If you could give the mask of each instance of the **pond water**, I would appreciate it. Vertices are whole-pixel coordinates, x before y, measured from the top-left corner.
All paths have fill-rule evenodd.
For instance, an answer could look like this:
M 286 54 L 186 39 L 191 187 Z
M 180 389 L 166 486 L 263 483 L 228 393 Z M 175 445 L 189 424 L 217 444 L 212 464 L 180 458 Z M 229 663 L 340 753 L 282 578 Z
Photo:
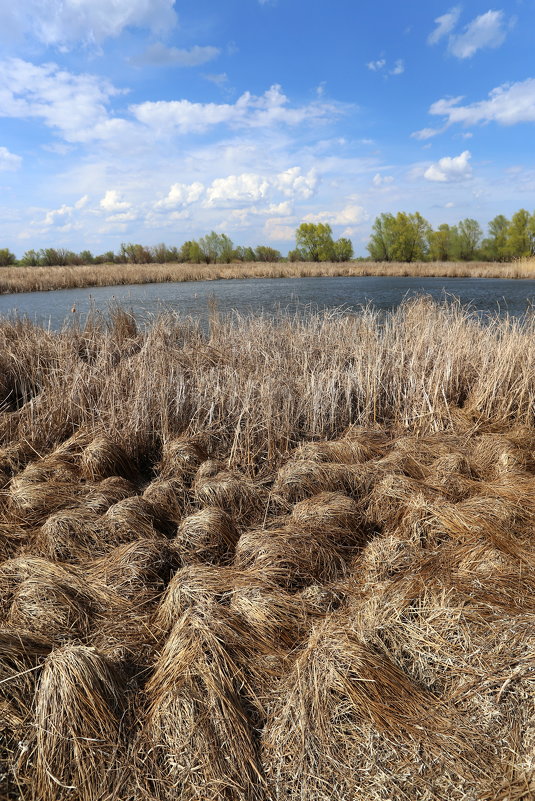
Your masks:
M 76 309 L 82 320 L 91 307 L 104 312 L 114 303 L 120 303 L 142 320 L 167 310 L 193 316 L 203 322 L 208 318 L 210 305 L 215 304 L 221 314 L 235 310 L 243 314 L 258 312 L 274 313 L 283 310 L 293 313 L 298 310 L 342 308 L 350 313 L 369 303 L 382 310 L 392 310 L 406 298 L 425 293 L 437 300 L 456 297 L 464 304 L 470 304 L 473 310 L 483 314 L 507 314 L 518 317 L 535 307 L 535 280 L 417 278 L 413 277 L 346 277 L 220 280 L 204 282 L 191 282 L 121 286 L 0 295 L 0 315 L 20 314 L 56 330 L 73 318 L 72 309 Z

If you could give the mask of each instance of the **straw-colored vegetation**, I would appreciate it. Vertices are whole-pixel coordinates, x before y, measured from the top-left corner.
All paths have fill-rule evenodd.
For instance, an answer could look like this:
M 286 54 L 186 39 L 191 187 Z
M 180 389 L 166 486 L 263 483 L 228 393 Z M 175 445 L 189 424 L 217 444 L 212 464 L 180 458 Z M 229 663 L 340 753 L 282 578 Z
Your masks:
M 0 321 L 0 799 L 12 801 L 389 801 L 527 801 L 535 795 L 535 413 L 535 320 L 481 319 L 458 306 L 438 306 L 423 298 L 384 316 L 369 309 L 354 317 L 334 313 L 297 318 L 212 318 L 208 333 L 189 320 L 164 316 L 142 331 L 124 310 L 54 333 L 21 320 Z
M 74 288 L 138 284 L 248 278 L 293 278 L 327 276 L 390 276 L 504 278 L 535 278 L 535 259 L 523 259 L 511 263 L 491 262 L 371 262 L 367 261 L 351 262 L 300 262 L 205 264 L 109 264 L 49 267 L 5 267 L 0 270 L 0 294 Z

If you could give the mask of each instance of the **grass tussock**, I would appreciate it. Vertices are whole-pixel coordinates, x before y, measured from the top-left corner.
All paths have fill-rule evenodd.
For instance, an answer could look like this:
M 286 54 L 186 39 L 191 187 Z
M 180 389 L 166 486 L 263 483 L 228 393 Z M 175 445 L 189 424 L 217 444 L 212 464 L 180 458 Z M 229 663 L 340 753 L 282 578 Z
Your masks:
M 291 263 L 248 263 L 201 265 L 187 264 L 118 264 L 47 267 L 20 267 L 2 268 L 0 275 L 0 294 L 61 289 L 135 284 L 253 278 L 281 278 L 353 276 L 394 276 L 500 278 L 534 278 L 535 274 L 534 259 L 524 259 L 509 263 L 467 262 L 423 262 L 405 263 L 401 262 Z
M 0 601 L 0 798 L 15 801 L 329 801 L 334 797 L 350 801 L 523 801 L 535 795 L 534 597 L 535 459 L 533 320 L 480 320 L 457 306 L 436 306 L 422 299 L 381 317 L 368 308 L 358 317 L 311 316 L 306 319 L 214 319 L 209 334 L 178 318 L 161 318 L 142 331 L 126 312 L 54 334 L 20 320 L 0 321 L 0 352 L 7 375 L 0 387 Z

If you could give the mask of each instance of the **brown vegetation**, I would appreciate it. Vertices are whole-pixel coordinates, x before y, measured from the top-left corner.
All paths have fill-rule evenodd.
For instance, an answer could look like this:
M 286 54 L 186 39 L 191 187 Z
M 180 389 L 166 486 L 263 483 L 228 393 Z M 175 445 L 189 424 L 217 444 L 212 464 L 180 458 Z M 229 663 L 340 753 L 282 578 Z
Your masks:
M 47 267 L 8 267 L 0 269 L 0 294 L 73 288 L 192 281 L 206 281 L 223 279 L 264 278 L 292 278 L 330 276 L 391 276 L 499 278 L 535 278 L 535 260 L 523 259 L 511 263 L 491 262 L 376 262 L 369 261 L 355 262 L 298 262 L 210 264 L 109 264 Z
M 207 334 L 191 322 L 166 316 L 140 332 L 124 312 L 55 334 L 19 320 L 0 321 L 0 749 L 0 800 L 18 801 L 327 801 L 333 798 L 350 801 L 526 801 L 535 795 L 535 562 L 533 546 L 535 519 L 535 364 L 533 320 L 481 320 L 457 306 L 437 306 L 423 298 L 383 317 L 368 309 L 359 316 L 312 315 L 305 319 L 214 319 Z

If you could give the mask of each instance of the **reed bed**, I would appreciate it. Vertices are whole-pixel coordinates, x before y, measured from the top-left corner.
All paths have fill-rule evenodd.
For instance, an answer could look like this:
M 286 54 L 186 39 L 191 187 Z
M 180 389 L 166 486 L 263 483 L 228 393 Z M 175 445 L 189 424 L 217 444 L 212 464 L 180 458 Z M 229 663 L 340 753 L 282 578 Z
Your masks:
M 0 797 L 9 801 L 351 801 L 527 801 L 535 796 L 535 456 L 535 320 L 479 319 L 456 304 L 437 305 L 423 298 L 383 316 L 369 308 L 352 317 L 334 313 L 275 319 L 212 316 L 209 332 L 180 317 L 160 317 L 141 331 L 127 311 L 117 309 L 54 333 L 18 319 L 0 320 Z
M 301 262 L 210 264 L 113 264 L 43 267 L 0 267 L 0 294 L 73 288 L 82 288 L 103 286 L 253 278 L 285 278 L 355 276 L 406 276 L 464 278 L 513 278 L 518 279 L 535 277 L 535 259 L 521 259 L 508 263 L 484 262 L 344 262 L 340 263 L 322 262 L 315 263 Z

